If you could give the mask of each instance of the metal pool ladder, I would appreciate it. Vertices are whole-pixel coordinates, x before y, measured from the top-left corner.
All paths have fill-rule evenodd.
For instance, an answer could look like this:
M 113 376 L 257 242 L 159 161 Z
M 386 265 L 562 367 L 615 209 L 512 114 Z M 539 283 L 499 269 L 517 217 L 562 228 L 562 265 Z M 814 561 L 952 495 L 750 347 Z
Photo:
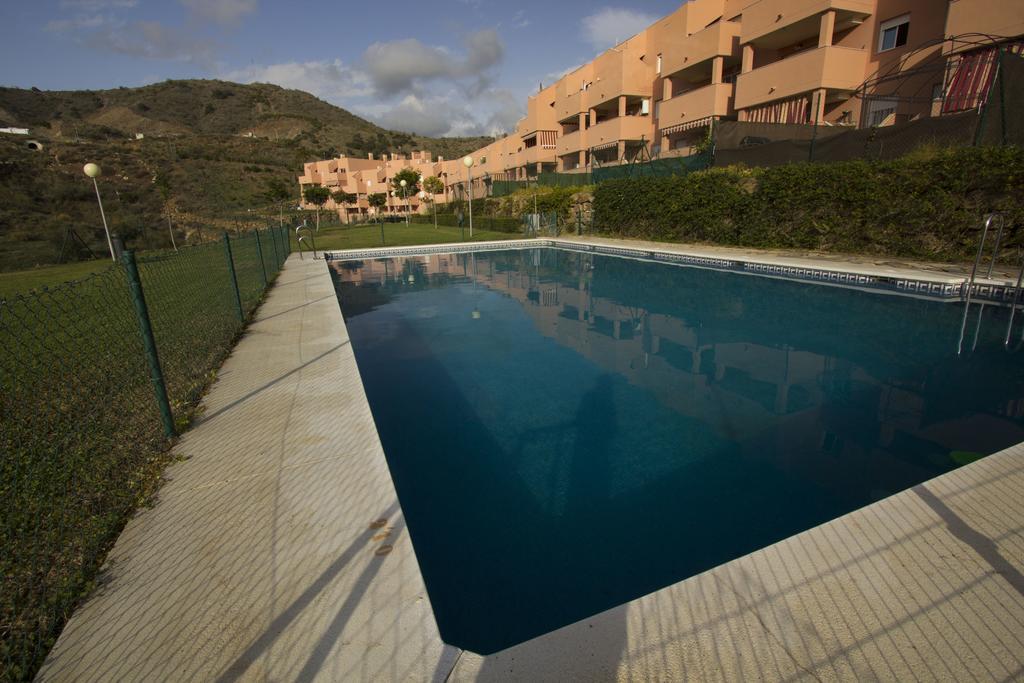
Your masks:
M 314 231 L 308 225 L 304 219 L 301 224 L 295 227 L 295 231 L 299 248 L 300 260 L 304 259 L 302 255 L 304 248 L 311 248 L 314 260 L 318 260 L 315 242 Z M 305 231 L 305 236 L 301 233 Z M 308 247 L 306 242 L 308 237 Z
M 969 277 L 961 287 L 964 292 L 965 302 L 958 343 L 958 355 L 962 355 L 966 326 L 978 269 L 981 262 L 988 233 L 993 224 L 998 226 L 991 257 L 985 277 L 990 278 L 992 274 L 1002 241 L 1005 225 L 1005 220 L 1002 213 L 990 213 L 985 218 L 981 237 L 975 260 Z M 1010 315 L 1004 340 L 1004 347 L 1008 349 L 1011 335 L 1013 321 L 1024 274 L 1024 260 L 1020 265 L 1020 271 L 1013 292 L 1013 297 L 1010 304 Z M 981 302 L 975 328 L 971 351 L 975 349 L 978 339 L 983 314 L 986 304 Z

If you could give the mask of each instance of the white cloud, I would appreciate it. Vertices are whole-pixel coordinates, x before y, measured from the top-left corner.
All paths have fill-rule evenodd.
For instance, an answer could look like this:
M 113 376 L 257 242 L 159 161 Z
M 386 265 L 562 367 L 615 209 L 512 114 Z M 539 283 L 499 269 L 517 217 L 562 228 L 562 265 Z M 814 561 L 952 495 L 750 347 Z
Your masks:
M 500 63 L 504 55 L 504 45 L 495 30 L 487 29 L 470 34 L 466 40 L 466 54 L 460 58 L 445 48 L 426 45 L 415 39 L 410 39 L 371 44 L 363 54 L 365 68 L 378 92 L 385 96 L 393 96 L 414 91 L 416 85 L 431 80 L 442 79 L 465 82 L 476 93 L 486 88 L 491 69 Z
M 132 8 L 137 6 L 137 0 L 61 0 L 58 5 L 62 9 L 67 9 L 76 10 L 84 12 L 97 12 L 102 10 Z
M 109 25 L 104 29 L 90 33 L 84 39 L 85 44 L 97 50 L 141 58 L 195 63 L 207 68 L 211 65 L 214 51 L 213 44 L 207 41 L 194 38 L 190 34 L 153 21 L 137 21 L 126 24 Z
M 641 31 L 656 21 L 658 17 L 649 14 L 629 9 L 608 7 L 582 19 L 582 37 L 596 49 L 603 50 L 614 46 Z
M 245 16 L 254 12 L 258 8 L 259 0 L 180 0 L 182 4 L 194 15 L 220 24 L 229 25 L 235 24 Z
M 96 29 L 112 21 L 110 18 L 103 15 L 88 15 L 67 19 L 51 20 L 43 28 L 48 31 L 60 33 L 74 31 Z
M 326 100 L 340 101 L 344 98 L 369 96 L 373 91 L 369 77 L 362 71 L 346 65 L 339 58 L 331 61 L 292 62 L 268 65 L 257 65 L 221 74 L 222 79 L 245 83 L 260 82 L 276 84 L 283 87 L 306 91 Z
M 499 136 L 514 130 L 515 124 L 523 114 L 522 106 L 517 97 L 510 91 L 497 89 L 487 91 L 469 100 L 456 90 L 430 95 L 410 93 L 394 104 L 379 103 L 353 107 L 357 112 L 386 128 L 435 137 L 442 136 L 478 136 L 482 135 Z
M 580 63 L 559 71 L 550 72 L 544 76 L 544 83 L 553 83 L 557 81 L 580 68 L 584 64 Z
M 531 24 L 530 20 L 526 18 L 525 11 L 520 9 L 513 14 L 512 23 L 513 27 L 518 28 L 526 28 Z

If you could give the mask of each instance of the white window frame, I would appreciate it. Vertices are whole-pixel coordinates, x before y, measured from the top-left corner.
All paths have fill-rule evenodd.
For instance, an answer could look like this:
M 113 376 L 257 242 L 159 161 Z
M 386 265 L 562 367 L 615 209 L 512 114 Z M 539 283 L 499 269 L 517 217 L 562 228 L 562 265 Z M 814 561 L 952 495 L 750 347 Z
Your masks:
M 657 54 L 656 67 L 656 73 L 661 76 L 662 70 L 662 66 L 663 58 L 662 60 L 663 55 L 661 53 Z
M 891 29 L 896 29 L 898 34 L 898 27 L 904 24 L 908 25 L 907 31 L 909 43 L 909 34 L 910 14 L 904 14 L 881 23 L 879 26 L 878 39 L 878 48 L 877 53 L 886 52 L 904 46 L 902 45 L 894 45 L 886 49 L 883 45 L 884 37 L 886 32 Z

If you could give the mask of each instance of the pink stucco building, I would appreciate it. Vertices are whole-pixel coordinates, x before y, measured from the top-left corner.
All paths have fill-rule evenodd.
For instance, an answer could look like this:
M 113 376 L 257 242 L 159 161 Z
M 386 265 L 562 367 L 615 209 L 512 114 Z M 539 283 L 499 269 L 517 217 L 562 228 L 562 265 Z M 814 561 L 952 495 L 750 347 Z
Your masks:
M 528 98 L 526 115 L 512 133 L 474 152 L 473 197 L 485 195 L 484 179 L 523 180 L 547 171 L 574 172 L 628 158 L 644 145 L 655 156 L 688 154 L 717 119 L 773 123 L 798 123 L 837 126 L 875 126 L 970 109 L 980 104 L 994 73 L 995 44 L 1020 52 L 1024 33 L 1024 0 L 693 0 Z M 432 159 L 426 151 L 409 156 L 386 155 L 384 159 L 336 159 L 307 163 L 299 184 L 317 183 L 360 195 L 356 204 L 337 208 L 345 217 L 367 213 L 366 192 L 380 191 L 397 169 L 406 166 L 443 179 L 446 191 L 434 198 L 441 203 L 466 187 L 467 171 L 461 160 Z M 402 211 L 403 203 L 389 199 L 388 212 Z M 412 199 L 411 209 L 419 210 L 419 200 Z

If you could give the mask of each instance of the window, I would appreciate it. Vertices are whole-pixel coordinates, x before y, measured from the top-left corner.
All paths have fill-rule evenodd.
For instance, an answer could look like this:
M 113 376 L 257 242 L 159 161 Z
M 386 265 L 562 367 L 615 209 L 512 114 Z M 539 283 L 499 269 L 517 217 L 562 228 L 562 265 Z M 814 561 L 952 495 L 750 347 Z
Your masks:
M 888 118 L 896 112 L 898 101 L 894 98 L 878 98 L 869 100 L 867 125 L 871 127 L 886 125 Z
M 904 15 L 884 22 L 880 26 L 879 35 L 878 52 L 890 50 L 907 44 L 909 25 L 909 15 Z
M 659 76 L 662 72 L 662 54 L 658 54 L 657 56 L 656 67 L 656 71 Z

